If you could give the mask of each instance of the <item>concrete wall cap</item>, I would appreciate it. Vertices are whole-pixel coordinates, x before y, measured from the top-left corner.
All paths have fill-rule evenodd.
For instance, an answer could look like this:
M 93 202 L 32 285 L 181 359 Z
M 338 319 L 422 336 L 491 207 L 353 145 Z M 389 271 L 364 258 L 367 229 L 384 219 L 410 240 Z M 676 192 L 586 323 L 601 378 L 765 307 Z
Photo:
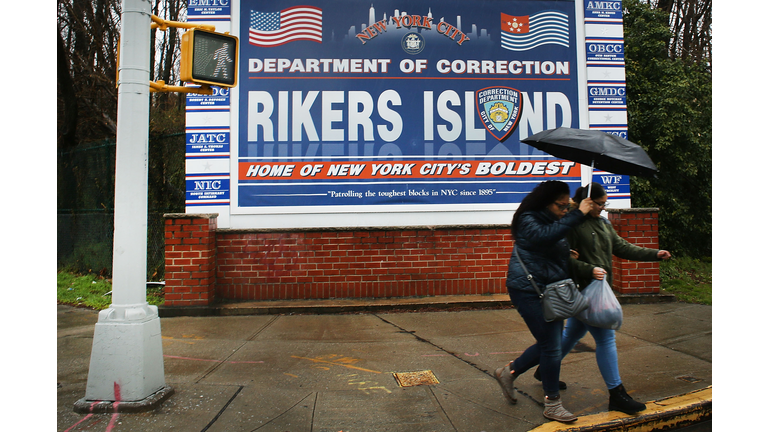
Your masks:
M 610 208 L 605 210 L 609 213 L 619 213 L 617 214 L 626 213 L 639 213 L 658 212 L 660 208 Z
M 316 227 L 294 228 L 254 228 L 250 229 L 242 228 L 220 228 L 216 230 L 217 233 L 226 234 L 249 233 L 274 233 L 297 232 L 338 232 L 361 231 L 433 231 L 464 230 L 487 229 L 510 229 L 510 224 L 499 224 L 495 225 L 461 225 L 439 226 L 408 226 L 386 227 Z
M 167 213 L 163 214 L 164 218 L 169 219 L 190 219 L 205 218 L 210 219 L 217 218 L 219 214 L 217 213 L 205 213 L 197 214 L 191 213 L 193 214 L 185 213 Z

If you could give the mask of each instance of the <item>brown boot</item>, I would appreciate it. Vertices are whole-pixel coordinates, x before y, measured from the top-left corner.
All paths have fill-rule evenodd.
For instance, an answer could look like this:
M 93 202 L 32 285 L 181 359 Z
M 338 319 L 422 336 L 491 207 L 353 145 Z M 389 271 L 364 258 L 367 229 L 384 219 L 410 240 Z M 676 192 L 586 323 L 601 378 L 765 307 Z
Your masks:
M 505 397 L 507 398 L 510 403 L 515 404 L 517 403 L 516 391 L 514 387 L 514 383 L 515 377 L 511 372 L 511 362 L 502 368 L 498 368 L 495 372 L 495 376 L 501 387 Z

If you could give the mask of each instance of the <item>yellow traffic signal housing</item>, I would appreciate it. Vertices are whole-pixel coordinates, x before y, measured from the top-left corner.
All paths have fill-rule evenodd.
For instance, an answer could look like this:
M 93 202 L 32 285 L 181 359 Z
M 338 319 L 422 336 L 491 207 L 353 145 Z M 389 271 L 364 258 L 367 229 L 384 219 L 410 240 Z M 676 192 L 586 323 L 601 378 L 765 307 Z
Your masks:
M 196 29 L 191 29 L 182 35 L 180 77 L 181 81 L 225 87 L 235 87 L 237 83 L 239 41 L 237 37 L 225 34 Z

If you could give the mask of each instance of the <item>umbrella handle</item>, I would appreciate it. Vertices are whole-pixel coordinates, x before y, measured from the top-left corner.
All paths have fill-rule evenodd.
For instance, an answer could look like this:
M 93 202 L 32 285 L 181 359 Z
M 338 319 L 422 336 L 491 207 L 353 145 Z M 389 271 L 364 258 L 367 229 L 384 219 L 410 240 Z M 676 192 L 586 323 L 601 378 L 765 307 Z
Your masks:
M 594 160 L 593 158 L 589 174 L 588 192 L 587 197 L 591 197 L 592 182 L 594 167 Z

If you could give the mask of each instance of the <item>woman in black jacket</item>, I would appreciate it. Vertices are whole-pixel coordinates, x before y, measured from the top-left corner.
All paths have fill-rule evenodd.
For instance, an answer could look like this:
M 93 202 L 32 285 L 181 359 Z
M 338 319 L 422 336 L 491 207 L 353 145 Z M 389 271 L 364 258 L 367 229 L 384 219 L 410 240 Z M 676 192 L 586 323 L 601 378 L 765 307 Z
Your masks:
M 543 287 L 549 284 L 569 277 L 568 263 L 570 248 L 565 238 L 570 230 L 584 221 L 586 216 L 592 209 L 592 200 L 588 198 L 582 200 L 578 209 L 568 213 L 570 190 L 566 183 L 558 181 L 544 181 L 524 198 L 514 215 L 512 223 L 512 235 L 515 241 L 514 247 L 539 286 Z M 517 402 L 514 380 L 533 366 L 539 365 L 545 397 L 544 416 L 550 419 L 565 422 L 575 421 L 577 417 L 563 408 L 559 393 L 559 379 L 561 356 L 561 340 L 563 328 L 563 321 L 545 322 L 540 300 L 513 251 L 510 259 L 506 283 L 511 301 L 524 320 L 537 342 L 524 351 L 522 355 L 512 362 L 496 370 L 495 374 L 507 399 L 512 403 Z

